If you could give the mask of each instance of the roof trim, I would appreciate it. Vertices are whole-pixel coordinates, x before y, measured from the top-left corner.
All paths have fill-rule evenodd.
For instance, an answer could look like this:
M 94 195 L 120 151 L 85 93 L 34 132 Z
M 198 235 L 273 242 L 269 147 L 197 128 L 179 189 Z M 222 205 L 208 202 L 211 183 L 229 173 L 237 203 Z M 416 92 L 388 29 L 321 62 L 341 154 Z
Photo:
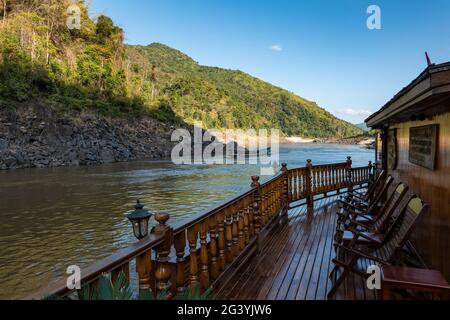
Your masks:
M 428 67 L 415 79 L 407 86 L 405 87 L 378 111 L 364 121 L 371 127 L 377 126 L 382 122 L 401 111 L 405 110 L 419 101 L 434 94 L 431 78 L 432 75 L 443 71 L 450 71 L 450 62 L 440 64 L 436 65 L 434 64 Z M 407 94 L 414 95 L 410 97 L 406 97 Z M 406 101 L 401 101 L 402 99 Z

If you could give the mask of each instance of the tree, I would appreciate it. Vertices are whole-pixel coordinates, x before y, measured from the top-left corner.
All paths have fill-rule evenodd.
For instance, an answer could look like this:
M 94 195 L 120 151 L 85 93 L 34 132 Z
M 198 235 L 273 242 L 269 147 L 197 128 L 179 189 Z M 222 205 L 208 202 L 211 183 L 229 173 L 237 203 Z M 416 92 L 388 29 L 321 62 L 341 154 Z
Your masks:
M 152 70 L 150 79 L 152 84 L 152 89 L 151 96 L 152 100 L 154 99 L 156 91 L 157 76 L 156 71 L 156 65 L 153 64 L 152 66 Z
M 7 0 L 1 0 L 2 2 L 2 7 L 3 23 L 2 21 L 3 26 L 5 25 L 7 16 Z

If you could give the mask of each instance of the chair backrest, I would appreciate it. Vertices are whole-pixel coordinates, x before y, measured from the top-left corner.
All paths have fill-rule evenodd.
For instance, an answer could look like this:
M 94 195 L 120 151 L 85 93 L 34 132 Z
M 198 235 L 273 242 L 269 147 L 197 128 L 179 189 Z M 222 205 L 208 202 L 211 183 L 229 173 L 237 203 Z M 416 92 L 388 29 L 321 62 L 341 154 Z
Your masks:
M 391 220 L 394 213 L 407 193 L 409 187 L 401 182 L 397 184 L 395 189 L 391 195 L 382 208 L 379 215 L 375 221 L 374 228 L 377 233 L 385 233 L 389 227 L 392 221 Z
M 369 206 L 368 211 L 375 214 L 378 208 L 379 202 L 380 202 L 382 198 L 384 198 L 394 180 L 394 179 L 390 174 L 385 180 L 383 184 L 381 184 L 381 188 L 375 193 L 373 198 L 370 202 Z
M 364 198 L 367 202 L 368 201 L 374 197 L 374 194 L 382 188 L 383 183 L 385 180 L 386 173 L 383 169 L 383 171 L 381 171 L 377 178 L 374 182 L 370 187 L 367 192 Z
M 394 260 L 396 256 L 396 252 L 404 247 L 414 229 L 421 220 L 426 215 L 429 210 L 429 205 L 425 203 L 416 195 L 412 195 L 409 199 L 408 202 L 403 205 L 399 214 L 395 216 L 394 221 L 387 232 L 381 248 L 381 250 L 385 250 L 386 255 L 390 261 Z

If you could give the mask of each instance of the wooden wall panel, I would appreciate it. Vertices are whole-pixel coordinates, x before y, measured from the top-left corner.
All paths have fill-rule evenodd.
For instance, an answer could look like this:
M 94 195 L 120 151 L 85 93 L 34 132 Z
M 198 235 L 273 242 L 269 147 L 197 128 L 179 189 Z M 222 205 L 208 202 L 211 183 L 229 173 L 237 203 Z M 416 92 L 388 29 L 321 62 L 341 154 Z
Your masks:
M 437 116 L 431 120 L 423 121 L 406 122 L 393 125 L 389 128 L 397 128 L 397 133 L 398 163 L 396 169 L 390 172 L 396 179 L 403 181 L 409 185 L 412 191 L 418 195 L 431 206 L 431 211 L 423 224 L 419 225 L 413 236 L 413 243 L 427 263 L 432 267 L 436 268 L 442 271 L 448 280 L 450 280 L 450 112 L 442 115 Z M 410 127 L 429 125 L 430 124 L 440 124 L 439 129 L 437 147 L 437 169 L 434 171 L 415 165 L 409 162 L 409 131 Z

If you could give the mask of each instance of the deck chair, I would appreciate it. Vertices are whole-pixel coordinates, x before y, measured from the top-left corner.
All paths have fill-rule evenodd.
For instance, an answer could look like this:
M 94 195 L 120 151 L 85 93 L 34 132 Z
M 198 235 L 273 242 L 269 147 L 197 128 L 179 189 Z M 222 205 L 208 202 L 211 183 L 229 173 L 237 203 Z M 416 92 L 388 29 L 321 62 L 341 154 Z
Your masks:
M 337 212 L 338 215 L 343 216 L 340 220 L 350 221 L 339 225 L 334 238 L 336 243 L 341 243 L 342 241 L 347 242 L 353 238 L 353 234 L 347 229 L 353 228 L 363 232 L 371 232 L 379 235 L 384 234 L 388 231 L 388 228 L 391 224 L 393 216 L 407 192 L 409 188 L 405 184 L 400 182 L 396 187 L 377 215 L 364 214 L 353 211 L 348 211 L 343 213 Z
M 347 195 L 347 200 L 352 200 L 350 201 L 356 202 L 367 203 L 371 201 L 380 190 L 382 187 L 383 182 L 384 182 L 386 177 L 386 173 L 385 171 L 381 171 L 380 176 L 379 174 L 377 178 L 372 185 L 368 188 L 367 192 L 363 194 L 358 192 L 348 192 Z
M 398 207 L 406 194 L 408 188 L 403 184 L 401 182 L 387 203 L 387 206 L 377 220 L 372 222 L 372 224 L 366 224 L 358 222 L 357 220 L 352 223 L 344 233 L 340 243 L 348 247 L 352 247 L 355 245 L 361 245 L 373 248 L 380 248 L 395 230 L 395 226 L 392 221 L 395 221 L 395 212 L 398 211 Z M 354 236 L 358 233 L 358 237 Z
M 380 211 L 380 204 L 381 200 L 385 197 L 387 193 L 389 188 L 394 181 L 393 177 L 389 175 L 386 179 L 381 189 L 375 197 L 368 206 L 367 208 L 356 205 L 343 199 L 339 199 L 337 204 L 338 208 L 336 212 L 338 215 L 335 237 L 335 241 L 336 240 L 343 235 L 342 231 L 345 231 L 345 226 L 348 221 L 348 219 L 357 215 L 370 215 L 377 216 Z
M 354 242 L 349 245 L 339 244 L 338 247 L 346 253 L 343 259 L 339 258 L 332 259 L 335 267 L 330 275 L 331 278 L 339 269 L 343 269 L 342 274 L 338 276 L 327 296 L 331 300 L 343 282 L 350 273 L 354 273 L 366 279 L 370 275 L 364 270 L 358 269 L 358 261 L 364 258 L 380 265 L 388 265 L 395 264 L 401 253 L 410 235 L 429 210 L 429 206 L 422 201 L 419 197 L 413 195 L 403 207 L 395 219 L 394 223 L 391 225 L 392 231 L 388 238 L 386 238 L 380 246 L 374 250 L 368 250 L 368 252 L 361 251 Z M 361 238 L 361 233 L 353 229 L 355 239 Z
M 340 208 L 345 210 L 349 209 L 355 211 L 359 211 L 366 212 L 366 214 L 370 214 L 374 215 L 378 212 L 377 210 L 380 202 L 385 196 L 391 184 L 393 183 L 394 179 L 390 174 L 383 181 L 383 183 L 379 184 L 370 200 L 366 202 L 353 198 L 341 198 L 337 201 Z

